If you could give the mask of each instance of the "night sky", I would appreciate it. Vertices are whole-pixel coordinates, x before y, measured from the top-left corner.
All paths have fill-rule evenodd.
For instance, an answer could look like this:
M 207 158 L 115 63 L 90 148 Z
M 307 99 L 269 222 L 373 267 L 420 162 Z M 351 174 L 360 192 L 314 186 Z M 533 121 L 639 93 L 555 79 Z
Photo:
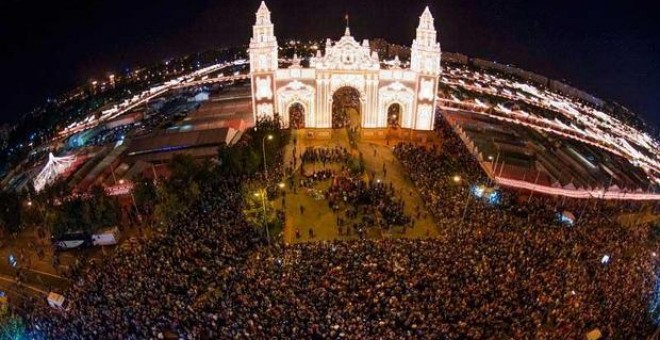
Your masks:
M 653 1 L 558 0 L 548 1 L 445 0 L 429 1 L 407 0 L 394 1 L 356 0 L 271 0 L 266 2 L 271 10 L 277 36 L 281 43 L 286 38 L 339 38 L 344 29 L 344 13 L 349 12 L 352 32 L 357 39 L 382 37 L 389 41 L 410 46 L 418 19 L 425 5 L 430 5 L 443 50 L 510 64 L 557 79 L 565 79 L 568 83 L 602 98 L 615 100 L 648 118 L 657 125 L 660 121 L 660 48 L 659 44 L 660 21 L 656 20 Z M 107 73 L 208 49 L 247 43 L 259 0 L 161 0 L 157 1 L 127 0 L 98 1 L 82 0 L 38 2 L 18 0 L 5 0 L 0 3 L 0 40 L 4 46 L 1 53 L 3 76 L 0 110 L 0 122 L 11 121 L 44 100 L 91 79 L 104 77 Z

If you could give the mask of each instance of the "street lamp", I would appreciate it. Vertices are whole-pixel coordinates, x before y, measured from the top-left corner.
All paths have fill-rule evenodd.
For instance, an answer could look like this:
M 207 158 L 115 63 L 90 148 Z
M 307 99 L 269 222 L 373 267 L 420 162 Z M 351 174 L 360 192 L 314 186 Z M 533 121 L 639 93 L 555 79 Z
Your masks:
M 133 205 L 137 215 L 139 222 L 142 222 L 142 217 L 140 213 L 133 193 L 133 189 L 135 188 L 135 184 L 132 184 L 134 185 L 130 188 L 129 189 L 129 193 L 131 197 Z M 120 179 L 119 182 L 120 185 L 122 185 L 126 182 L 125 181 L 124 179 Z
M 263 155 L 264 169 L 264 173 L 266 180 L 268 177 L 266 160 L 265 146 L 265 142 L 266 138 L 269 140 L 272 140 L 274 135 L 270 134 L 265 136 L 262 139 L 262 149 Z
M 455 175 L 454 177 L 453 175 L 453 181 L 457 183 L 461 181 L 461 177 L 459 175 Z
M 263 221 L 268 243 L 270 244 L 270 236 L 267 221 L 266 196 L 268 194 L 266 193 L 266 189 L 261 189 L 261 191 L 254 194 L 256 198 L 257 197 L 261 196 L 263 212 Z

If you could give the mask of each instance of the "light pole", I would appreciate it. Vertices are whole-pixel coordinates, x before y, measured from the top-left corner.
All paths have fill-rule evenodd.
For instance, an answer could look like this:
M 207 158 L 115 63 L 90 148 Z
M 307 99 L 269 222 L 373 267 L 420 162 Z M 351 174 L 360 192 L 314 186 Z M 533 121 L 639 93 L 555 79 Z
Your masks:
M 135 185 L 134 182 L 132 186 L 129 190 L 130 195 L 132 200 L 133 205 L 135 209 L 139 222 L 142 222 L 142 217 L 140 213 L 133 193 L 133 189 Z M 120 185 L 123 185 L 125 181 L 123 180 L 125 179 L 120 179 L 119 182 Z
M 271 140 L 273 139 L 273 135 L 270 134 L 265 136 L 262 139 L 262 147 L 263 157 L 264 169 L 264 173 L 266 180 L 268 177 L 266 160 L 265 146 L 265 142 L 266 138 L 269 140 Z
M 261 196 L 262 201 L 263 215 L 263 221 L 268 243 L 270 244 L 270 235 L 268 226 L 267 221 L 266 199 L 266 189 L 260 189 L 263 190 L 255 194 L 255 196 Z
M 459 229 L 461 230 L 461 234 L 462 232 L 463 224 L 467 213 L 468 207 L 469 202 L 471 198 L 471 194 L 469 190 L 468 191 L 468 196 L 466 200 L 464 209 L 460 225 Z

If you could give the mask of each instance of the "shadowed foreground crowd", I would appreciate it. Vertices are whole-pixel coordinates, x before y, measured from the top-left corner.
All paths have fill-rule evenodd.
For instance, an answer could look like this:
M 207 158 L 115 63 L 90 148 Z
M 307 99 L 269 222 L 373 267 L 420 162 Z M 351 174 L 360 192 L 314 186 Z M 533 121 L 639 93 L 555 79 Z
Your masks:
M 463 147 L 448 134 L 442 150 L 406 145 L 396 146 L 395 153 L 405 166 L 442 231 L 440 238 L 421 240 L 369 240 L 298 244 L 285 247 L 265 247 L 254 229 L 236 212 L 242 210 L 238 179 L 224 178 L 206 188 L 198 208 L 164 229 L 159 236 L 134 248 L 119 251 L 105 264 L 86 273 L 65 295 L 72 305 L 67 313 L 35 308 L 28 322 L 51 338 L 82 339 L 116 338 L 133 339 L 174 337 L 187 338 L 268 338 L 279 337 L 312 339 L 401 338 L 443 339 L 450 338 L 579 339 L 596 327 L 611 339 L 640 339 L 654 332 L 648 306 L 655 281 L 657 245 L 648 243 L 648 229 L 622 230 L 610 217 L 620 210 L 632 208 L 572 201 L 564 202 L 540 197 L 520 204 L 513 195 L 505 195 L 497 206 L 474 198 L 466 207 L 467 181 L 485 180 Z M 570 209 L 580 217 L 574 226 L 560 225 L 554 213 L 559 209 Z M 460 170 L 463 184 L 448 179 Z M 609 263 L 600 263 L 605 253 L 611 257 Z

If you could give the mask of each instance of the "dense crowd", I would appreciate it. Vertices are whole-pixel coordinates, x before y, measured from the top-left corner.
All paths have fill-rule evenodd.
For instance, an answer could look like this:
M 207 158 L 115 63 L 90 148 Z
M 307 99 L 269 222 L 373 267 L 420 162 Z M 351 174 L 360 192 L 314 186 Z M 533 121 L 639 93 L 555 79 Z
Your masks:
M 597 261 L 588 240 L 569 230 L 550 228 L 537 232 L 492 224 L 461 234 L 455 233 L 443 240 L 410 240 L 358 241 L 300 244 L 269 255 L 263 252 L 261 261 L 247 263 L 235 279 L 242 287 L 230 295 L 236 318 L 226 328 L 234 336 L 276 337 L 280 335 L 298 338 L 414 338 L 435 339 L 448 338 L 579 339 L 596 327 L 608 338 L 642 338 L 653 330 L 647 317 L 645 297 L 635 285 L 647 285 L 652 269 L 647 254 L 639 254 L 604 265 Z M 616 256 L 624 256 L 625 246 L 617 246 Z
M 468 184 L 479 183 L 488 186 L 488 180 L 449 128 L 440 121 L 438 132 L 443 135 L 443 147 L 423 147 L 400 143 L 394 152 L 408 172 L 439 227 L 440 237 L 421 240 L 391 239 L 300 243 L 284 247 L 263 247 L 257 232 L 243 218 L 239 178 L 218 178 L 216 183 L 208 183 L 196 208 L 176 222 L 166 226 L 153 239 L 117 253 L 100 267 L 92 268 L 65 294 L 72 308 L 62 314 L 36 309 L 28 322 L 53 338 L 82 339 L 113 338 L 136 339 L 175 336 L 179 338 L 278 338 L 335 339 L 371 338 L 394 339 L 408 338 L 441 339 L 489 338 L 540 339 L 579 339 L 595 328 L 611 339 L 640 339 L 654 332 L 648 303 L 653 293 L 660 249 L 648 241 L 649 229 L 624 230 L 611 218 L 631 206 L 536 197 L 522 202 L 514 193 L 502 193 L 504 198 L 496 203 L 473 197 Z M 334 211 L 346 211 L 346 221 L 357 216 L 372 216 L 359 222 L 368 225 L 408 223 L 411 219 L 403 214 L 403 204 L 390 184 L 350 177 L 345 173 L 318 173 L 332 183 L 325 196 Z M 571 227 L 557 220 L 556 211 L 569 208 L 579 217 Z
M 379 226 L 382 228 L 388 229 L 394 226 L 403 226 L 411 223 L 411 218 L 404 213 L 404 201 L 396 196 L 394 188 L 391 183 L 387 184 L 378 180 L 373 179 L 368 182 L 358 177 L 342 176 L 336 176 L 326 194 L 326 198 L 330 207 L 335 213 L 344 212 L 344 215 L 340 215 L 340 219 L 348 221 L 357 217 L 361 217 L 361 226 L 353 225 L 356 230 L 371 226 Z
M 639 209 L 639 205 L 537 197 L 519 198 L 515 193 L 502 191 L 503 200 L 496 204 L 477 198 L 471 189 L 478 185 L 487 187 L 489 183 L 475 160 L 445 122 L 439 119 L 438 132 L 443 135 L 443 147 L 439 148 L 400 144 L 395 147 L 395 153 L 415 183 L 428 209 L 447 238 L 452 239 L 463 248 L 474 249 L 474 254 L 462 255 L 461 264 L 479 269 L 478 281 L 465 285 L 472 291 L 487 292 L 490 299 L 476 302 L 489 304 L 481 310 L 482 318 L 493 318 L 481 332 L 496 328 L 496 320 L 502 316 L 522 313 L 514 318 L 498 321 L 511 325 L 514 321 L 519 333 L 490 333 L 497 335 L 503 334 L 516 338 L 522 335 L 537 338 L 580 338 L 591 328 L 598 328 L 611 338 L 640 338 L 648 335 L 653 329 L 648 309 L 656 278 L 658 246 L 648 243 L 649 231 L 646 225 L 633 230 L 623 229 L 614 218 L 623 212 Z M 557 217 L 558 211 L 573 211 L 578 218 L 572 226 L 561 222 Z M 475 307 L 474 303 L 466 305 L 471 309 Z M 479 333 L 478 338 L 489 333 Z
M 336 146 L 331 148 L 309 148 L 304 151 L 301 157 L 303 162 L 314 162 L 323 163 L 323 165 L 330 163 L 347 163 L 350 159 L 350 155 L 349 151 L 345 148 L 340 146 Z
M 47 308 L 34 310 L 28 323 L 50 338 L 65 339 L 133 339 L 162 338 L 170 334 L 195 338 L 201 338 L 204 330 L 218 318 L 208 311 L 208 301 L 215 300 L 217 294 L 226 294 L 232 283 L 228 279 L 260 240 L 257 231 L 235 212 L 241 210 L 242 200 L 240 193 L 234 189 L 241 184 L 239 178 L 218 178 L 217 183 L 208 183 L 196 208 L 170 225 L 162 226 L 162 230 L 146 242 L 137 243 L 134 247 L 119 249 L 103 266 L 90 268 L 65 294 L 70 310 L 66 312 L 56 312 Z M 225 310 L 227 306 L 216 305 L 213 312 Z

